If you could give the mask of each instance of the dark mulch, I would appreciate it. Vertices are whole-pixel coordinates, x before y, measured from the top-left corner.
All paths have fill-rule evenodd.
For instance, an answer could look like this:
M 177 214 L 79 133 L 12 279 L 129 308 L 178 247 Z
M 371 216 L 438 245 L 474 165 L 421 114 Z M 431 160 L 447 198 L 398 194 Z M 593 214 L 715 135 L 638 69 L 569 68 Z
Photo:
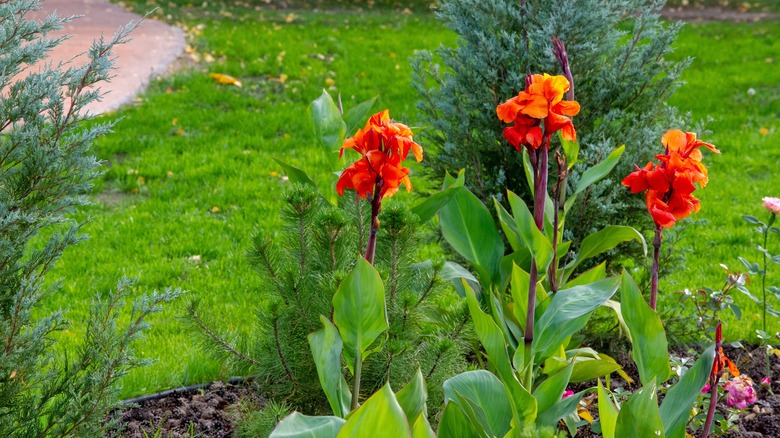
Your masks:
M 735 429 L 725 436 L 733 438 L 744 437 L 780 437 L 780 361 L 776 356 L 772 356 L 770 368 L 772 383 L 772 394 L 765 390 L 758 391 L 757 402 L 751 407 L 737 420 Z M 724 347 L 724 352 L 738 367 L 742 373 L 751 377 L 758 386 L 765 373 L 764 349 L 759 347 L 743 348 Z M 725 400 L 719 404 L 719 408 L 725 407 Z
M 263 401 L 252 388 L 245 386 L 237 386 L 216 382 L 206 388 L 170 395 L 166 397 L 140 402 L 137 406 L 122 411 L 120 421 L 123 431 L 121 435 L 130 438 L 145 438 L 144 432 L 152 438 L 159 429 L 163 438 L 213 437 L 218 438 L 231 436 L 234 428 L 233 421 L 236 417 L 237 405 L 239 401 L 247 399 L 261 406 Z
M 734 362 L 743 374 L 751 377 L 754 381 L 758 396 L 756 403 L 740 413 L 732 429 L 724 436 L 732 438 L 780 437 L 780 359 L 773 355 L 770 362 L 773 393 L 758 387 L 765 373 L 764 349 L 757 346 L 746 346 L 742 348 L 736 348 L 729 345 L 724 345 L 724 354 Z M 636 369 L 630 357 L 623 351 L 613 352 L 616 360 L 623 364 L 632 364 L 624 370 L 633 378 L 638 381 Z M 588 426 L 579 429 L 576 438 L 582 438 L 600 437 L 602 435 L 593 433 Z M 725 417 L 729 416 L 725 397 L 721 397 L 718 402 L 717 411 Z M 597 404 L 594 402 L 590 409 L 592 415 L 597 418 Z M 679 351 L 671 353 L 678 357 L 689 356 L 688 352 Z M 613 386 L 625 386 L 625 382 L 613 378 Z M 579 384 L 575 391 L 591 386 L 591 384 Z M 627 388 L 633 390 L 638 389 L 638 383 L 631 387 Z M 691 431 L 695 437 L 700 433 Z

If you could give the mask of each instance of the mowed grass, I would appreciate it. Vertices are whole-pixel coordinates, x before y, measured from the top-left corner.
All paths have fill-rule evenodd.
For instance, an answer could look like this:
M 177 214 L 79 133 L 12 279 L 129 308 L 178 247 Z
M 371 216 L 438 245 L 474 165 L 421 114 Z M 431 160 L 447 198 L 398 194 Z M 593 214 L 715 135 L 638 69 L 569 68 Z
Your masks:
M 259 279 L 245 255 L 255 231 L 273 232 L 279 228 L 278 211 L 286 183 L 273 156 L 306 170 L 317 180 L 327 182 L 331 176 L 314 138 L 306 107 L 325 88 L 342 93 L 345 107 L 376 95 L 395 118 L 416 125 L 416 92 L 411 85 L 408 58 L 415 50 L 455 44 L 455 36 L 427 13 L 405 13 L 400 9 L 373 11 L 276 11 L 244 7 L 188 7 L 180 1 L 158 10 L 155 14 L 188 27 L 192 46 L 203 61 L 197 67 L 154 82 L 137 103 L 105 118 L 119 120 L 114 133 L 97 141 L 94 152 L 107 163 L 107 171 L 93 194 L 94 204 L 80 212 L 80 218 L 92 218 L 85 230 L 93 238 L 69 250 L 49 277 L 63 279 L 63 290 L 48 302 L 49 309 L 67 308 L 75 330 L 83 323 L 92 294 L 110 289 L 121 275 L 139 277 L 138 293 L 171 286 L 190 290 L 189 295 L 154 318 L 148 337 L 136 347 L 143 356 L 159 359 L 154 366 L 133 372 L 124 379 L 124 395 L 129 396 L 225 376 L 229 372 L 199 348 L 192 330 L 182 319 L 185 300 L 199 300 L 201 309 L 237 338 L 246 334 L 254 319 L 253 309 L 264 303 Z M 697 56 L 674 103 L 701 119 L 710 114 L 718 120 L 708 125 L 724 156 L 705 158 L 711 166 L 711 184 L 700 193 L 704 207 L 698 218 L 710 221 L 689 231 L 689 270 L 663 281 L 664 290 L 721 283 L 717 262 L 737 267 L 736 254 L 748 254 L 752 233 L 739 217 L 745 212 L 761 216 L 760 197 L 777 188 L 780 179 L 771 169 L 778 159 L 777 97 L 780 91 L 780 76 L 764 58 L 777 56 L 779 45 L 771 39 L 780 29 L 776 22 L 747 25 L 710 24 L 685 27 L 675 56 Z M 207 74 L 212 72 L 231 74 L 243 82 L 242 88 L 216 84 Z M 755 327 L 728 323 L 727 334 L 747 338 Z M 148 10 L 153 2 L 134 3 L 138 11 Z M 765 125 L 771 132 L 764 137 L 758 131 Z M 746 92 L 750 86 L 757 91 L 751 99 Z M 755 324 L 750 308 L 745 317 Z M 410 199 L 406 193 L 393 199 Z
M 332 177 L 314 137 L 306 106 L 326 88 L 343 93 L 344 107 L 380 95 L 382 108 L 390 108 L 394 117 L 411 121 L 415 111 L 408 59 L 415 49 L 436 47 L 440 42 L 453 43 L 454 37 L 429 16 L 342 13 L 260 13 L 248 8 L 230 9 L 233 18 L 210 14 L 196 15 L 190 25 L 203 25 L 193 44 L 202 57 L 214 56 L 215 62 L 156 81 L 136 104 L 106 118 L 119 119 L 114 133 L 95 143 L 95 153 L 106 162 L 107 171 L 94 193 L 94 204 L 79 215 L 93 219 L 84 229 L 93 238 L 69 250 L 49 277 L 63 280 L 63 290 L 48 303 L 50 309 L 66 308 L 78 335 L 93 292 L 110 290 L 121 275 L 139 277 L 138 294 L 171 286 L 189 290 L 189 295 L 153 318 L 149 335 L 137 348 L 143 356 L 159 359 L 154 366 L 131 373 L 124 381 L 124 394 L 128 396 L 225 376 L 229 371 L 203 353 L 183 317 L 186 300 L 198 300 L 202 312 L 239 337 L 252 327 L 255 308 L 264 303 L 258 275 L 245 257 L 254 232 L 275 233 L 281 225 L 278 215 L 286 182 L 275 157 L 308 171 L 315 179 L 327 182 Z M 207 75 L 212 71 L 239 77 L 243 87 L 220 85 Z M 392 200 L 411 197 L 404 191 Z
M 780 197 L 780 91 L 780 22 L 762 22 L 750 24 L 730 24 L 724 23 L 690 24 L 685 27 L 677 44 L 676 56 L 691 56 L 696 59 L 684 75 L 686 83 L 670 102 L 683 110 L 691 112 L 695 119 L 714 118 L 707 126 L 711 133 L 702 138 L 718 146 L 723 155 L 704 153 L 711 181 L 705 188 L 695 193 L 701 198 L 702 211 L 694 218 L 702 221 L 686 230 L 682 247 L 689 249 L 687 269 L 676 273 L 662 283 L 662 289 L 669 292 L 686 288 L 694 289 L 704 286 L 717 289 L 725 283 L 725 275 L 719 264 L 724 264 L 732 270 L 746 270 L 736 257 L 742 256 L 753 262 L 761 261 L 756 247 L 763 239 L 741 216 L 748 214 L 767 222 L 768 214 L 761 201 L 764 196 Z M 725 312 L 726 335 L 731 339 L 757 341 L 755 330 L 761 328 L 760 308 L 750 300 L 737 292 L 736 298 L 743 311 L 742 322 L 735 321 L 730 312 Z M 767 285 L 780 285 L 780 266 L 769 263 Z M 774 254 L 780 253 L 780 235 L 770 233 L 768 248 Z M 754 295 L 761 297 L 760 277 L 752 277 L 749 288 Z M 773 333 L 780 331 L 780 320 L 769 315 L 768 332 Z M 773 296 L 769 301 L 780 309 L 780 303 Z

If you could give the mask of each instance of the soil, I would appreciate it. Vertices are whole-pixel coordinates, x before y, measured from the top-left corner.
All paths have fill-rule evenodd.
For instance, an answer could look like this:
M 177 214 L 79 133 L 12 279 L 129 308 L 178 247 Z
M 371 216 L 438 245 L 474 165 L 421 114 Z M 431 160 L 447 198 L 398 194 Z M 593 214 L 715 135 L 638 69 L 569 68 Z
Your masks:
M 754 380 L 754 387 L 757 392 L 757 401 L 745 410 L 738 413 L 739 417 L 729 432 L 723 436 L 732 438 L 780 437 L 780 358 L 772 356 L 770 363 L 772 379 L 772 392 L 758 386 L 765 373 L 764 349 L 758 346 L 746 346 L 739 348 L 728 345 L 723 345 L 724 354 L 736 364 L 742 374 L 749 376 Z M 619 353 L 614 356 L 620 364 L 632 364 L 624 369 L 634 380 L 638 381 L 637 372 L 632 360 L 625 355 Z M 598 437 L 602 435 L 593 433 L 588 426 L 579 428 L 576 438 L 584 438 Z M 721 396 L 718 402 L 717 411 L 727 418 L 729 411 L 725 397 Z M 595 399 L 589 409 L 594 418 L 598 418 L 597 405 Z M 613 387 L 626 385 L 622 380 L 612 378 Z M 678 357 L 690 356 L 688 352 L 679 351 L 671 353 Z M 593 386 L 589 383 L 573 389 L 576 391 Z M 689 430 L 692 436 L 698 436 L 701 432 Z M 636 384 L 627 388 L 633 390 L 639 389 Z M 717 436 L 713 430 L 710 436 Z
M 256 394 L 252 388 L 245 386 L 237 386 L 215 382 L 207 387 L 189 391 L 174 393 L 164 397 L 140 402 L 137 406 L 122 410 L 119 423 L 123 429 L 120 435 L 129 438 L 141 438 L 157 436 L 168 438 L 210 437 L 219 438 L 231 436 L 234 428 L 233 422 L 236 417 L 238 403 L 243 400 L 248 400 L 259 406 L 264 405 L 264 400 Z

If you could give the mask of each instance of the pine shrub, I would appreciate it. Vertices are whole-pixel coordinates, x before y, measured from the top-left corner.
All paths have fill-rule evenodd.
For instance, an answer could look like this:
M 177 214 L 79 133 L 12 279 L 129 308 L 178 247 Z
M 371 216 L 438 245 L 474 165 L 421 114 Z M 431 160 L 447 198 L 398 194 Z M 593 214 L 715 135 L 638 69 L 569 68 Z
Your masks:
M 133 25 L 123 28 L 109 41 L 96 41 L 88 52 L 88 62 L 79 66 L 46 64 L 47 54 L 63 40 L 46 36 L 68 20 L 53 15 L 42 21 L 29 19 L 29 14 L 40 7 L 38 0 L 17 0 L 0 2 L 0 189 L 0 437 L 40 437 L 99 436 L 113 425 L 107 414 L 117 406 L 118 379 L 132 368 L 147 363 L 133 355 L 132 342 L 140 337 L 147 326 L 144 318 L 178 295 L 179 291 L 156 293 L 134 301 L 128 323 L 119 323 L 120 311 L 132 288 L 129 280 L 121 280 L 116 290 L 104 297 L 98 294 L 93 301 L 84 340 L 77 349 L 63 350 L 56 341 L 56 333 L 70 327 L 61 311 L 45 315 L 41 307 L 47 296 L 61 292 L 58 283 L 46 283 L 44 278 L 65 249 L 83 239 L 82 226 L 71 217 L 76 207 L 88 203 L 85 194 L 100 171 L 100 163 L 90 152 L 91 143 L 97 137 L 110 131 L 112 124 L 104 123 L 85 128 L 83 111 L 86 105 L 100 98 L 100 91 L 92 87 L 110 76 L 112 47 L 125 42 Z
M 339 199 L 338 207 L 328 204 L 312 186 L 294 184 L 285 194 L 286 203 L 281 212 L 284 228 L 276 237 L 258 233 L 249 256 L 262 275 L 263 286 L 258 292 L 260 307 L 257 326 L 243 348 L 230 344 L 230 336 L 211 328 L 213 321 L 205 321 L 193 305 L 190 309 L 192 319 L 205 330 L 206 348 L 222 358 L 233 358 L 240 364 L 249 364 L 271 394 L 284 396 L 297 410 L 311 414 L 325 412 L 328 407 L 306 337 L 321 328 L 320 315 L 333 319 L 332 298 L 342 280 L 354 267 L 358 257 L 365 249 L 369 229 L 370 203 L 347 195 Z M 413 378 L 419 366 L 430 390 L 429 407 L 434 412 L 443 398 L 441 391 L 443 381 L 465 368 L 465 353 L 472 337 L 465 301 L 459 299 L 442 274 L 443 264 L 429 261 L 417 264 L 413 262 L 422 242 L 417 218 L 404 207 L 394 202 L 387 202 L 379 216 L 381 223 L 377 245 L 376 266 L 384 278 L 385 296 L 390 329 L 377 343 L 378 351 L 369 357 L 363 367 L 361 389 L 367 396 L 389 381 L 398 390 Z
M 604 158 L 616 147 L 626 144 L 626 152 L 610 177 L 591 187 L 586 195 L 580 197 L 568 216 L 567 227 L 575 241 L 608 224 L 625 223 L 637 225 L 647 216 L 638 213 L 645 207 L 628 196 L 628 192 L 618 182 L 629 173 L 635 163 L 643 164 L 659 150 L 661 134 L 671 128 L 685 129 L 685 121 L 666 101 L 680 84 L 680 74 L 690 61 L 673 62 L 668 57 L 681 25 L 662 22 L 657 12 L 665 2 L 658 0 L 441 0 L 437 10 L 437 17 L 458 35 L 457 47 L 440 47 L 435 53 L 419 51 L 413 59 L 413 81 L 421 96 L 418 105 L 422 122 L 429 128 L 420 132 L 428 149 L 435 158 L 425 161 L 438 182 L 447 170 L 467 169 L 467 186 L 487 203 L 492 196 L 504 201 L 506 187 L 529 199 L 520 155 L 503 139 L 504 124 L 496 117 L 496 106 L 525 88 L 526 73 L 560 74 L 560 68 L 553 54 L 551 37 L 556 36 L 565 43 L 573 75 L 575 98 L 583 108 L 574 121 L 580 146 L 580 162 L 569 176 L 569 191 L 576 184 L 582 171 Z

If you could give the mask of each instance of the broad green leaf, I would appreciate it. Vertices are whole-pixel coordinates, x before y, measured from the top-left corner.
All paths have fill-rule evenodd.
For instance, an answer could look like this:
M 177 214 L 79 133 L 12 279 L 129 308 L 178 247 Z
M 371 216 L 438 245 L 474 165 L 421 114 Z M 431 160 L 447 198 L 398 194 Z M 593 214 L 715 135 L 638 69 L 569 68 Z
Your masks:
M 535 421 L 537 412 L 537 403 L 529 391 L 522 387 L 512 368 L 507 350 L 505 336 L 492 318 L 481 310 L 474 293 L 470 288 L 466 287 L 467 302 L 477 335 L 486 351 L 491 363 L 496 370 L 509 396 L 512 408 L 512 414 L 516 425 L 522 426 L 527 424 L 531 424 Z
M 449 203 L 455 195 L 466 189 L 462 187 L 451 187 L 428 197 L 423 201 L 411 208 L 411 212 L 415 214 L 419 219 L 419 223 L 423 224 L 431 220 L 439 211 L 443 207 Z
M 515 251 L 525 249 L 527 247 L 522 241 L 514 219 L 508 211 L 494 198 L 494 203 L 500 224 L 510 246 Z
M 338 433 L 337 438 L 364 438 L 369 431 L 372 438 L 412 438 L 411 430 L 403 411 L 389 385 L 387 384 L 369 398 L 366 402 L 350 415 L 347 421 Z
M 336 438 L 346 421 L 338 417 L 330 416 L 306 416 L 297 412 L 293 412 L 282 420 L 276 427 L 269 436 L 269 438 Z
M 579 403 L 584 395 L 584 391 L 573 395 L 564 399 L 558 399 L 553 406 L 543 412 L 540 413 L 537 419 L 536 424 L 541 427 L 554 428 L 562 418 L 571 413 L 576 413 Z
M 438 438 L 480 438 L 482 435 L 476 431 L 474 427 L 457 404 L 453 402 L 445 402 L 445 406 L 441 420 L 438 426 Z
M 420 415 L 417 419 L 412 426 L 412 438 L 436 438 L 436 435 L 427 419 L 425 415 Z
M 617 301 L 613 300 L 608 300 L 602 305 L 605 307 L 613 310 L 618 320 L 622 333 L 627 337 L 629 342 L 632 342 L 631 335 L 623 317 L 621 307 L 621 303 Z
M 426 384 L 419 367 L 414 378 L 403 388 L 396 394 L 396 399 L 403 410 L 410 425 L 414 424 L 420 416 L 424 411 L 427 398 Z
M 564 288 L 568 288 L 579 285 L 584 285 L 606 278 L 606 261 L 605 261 L 587 271 L 580 274 L 573 279 L 569 280 L 564 286 Z
M 343 145 L 347 130 L 347 126 L 343 119 L 340 111 L 330 95 L 327 91 L 323 90 L 321 96 L 312 102 L 310 106 L 310 112 L 315 132 L 316 139 L 325 152 L 328 159 L 331 163 L 335 163 L 338 159 L 338 154 L 340 149 Z
M 644 237 L 638 231 L 631 227 L 625 226 L 616 226 L 612 225 L 605 228 L 584 238 L 581 245 L 579 253 L 576 258 L 566 265 L 564 275 L 564 281 L 567 281 L 578 265 L 587 259 L 598 255 L 615 247 L 619 244 L 627 241 L 636 240 L 642 243 L 646 255 L 647 249 Z
M 523 248 L 519 250 L 504 256 L 501 262 L 501 280 L 499 292 L 505 291 L 509 285 L 511 278 L 512 269 L 513 265 L 516 265 L 526 272 L 530 271 L 531 261 L 531 254 L 527 249 Z
M 465 169 L 461 169 L 458 173 L 456 177 L 452 177 L 449 172 L 445 172 L 444 180 L 442 186 L 442 191 L 450 188 L 463 187 L 465 186 Z
M 536 227 L 533 216 L 522 199 L 512 192 L 508 190 L 508 198 L 521 242 L 530 250 L 536 262 L 541 278 L 546 272 L 547 268 L 552 260 L 553 256 L 552 246 L 550 240 Z
M 376 96 L 354 106 L 345 112 L 343 118 L 346 125 L 346 136 L 352 136 L 367 121 L 373 107 L 377 100 Z
M 443 236 L 456 251 L 473 264 L 475 269 L 480 274 L 480 282 L 484 287 L 500 282 L 500 264 L 504 251 L 504 244 L 489 212 L 476 196 L 464 189 L 457 192 L 448 203 L 439 210 L 440 222 Z
M 354 270 L 344 279 L 333 297 L 334 315 L 334 323 L 338 327 L 344 346 L 344 353 L 347 363 L 351 370 L 357 354 L 364 360 L 367 355 L 366 351 L 381 333 L 388 329 L 388 325 L 385 307 L 384 288 L 382 280 L 378 272 L 364 258 L 359 258 Z
M 491 372 L 483 370 L 475 370 L 459 374 L 445 381 L 443 386 L 444 390 L 445 402 L 451 402 L 456 403 L 471 422 L 486 431 L 488 436 L 504 436 L 509 429 L 512 416 L 511 405 L 501 381 Z
M 573 369 L 574 363 L 570 362 L 569 364 L 556 373 L 550 376 L 538 385 L 533 394 L 537 401 L 540 418 L 545 411 L 549 409 L 560 400 L 569 382 Z
M 651 381 L 633 395 L 622 405 L 617 418 L 615 430 L 615 437 L 622 438 L 664 438 L 665 434 L 658 407 L 657 390 L 655 382 Z
M 290 182 L 308 185 L 317 188 L 316 183 L 302 170 L 288 164 L 276 158 L 273 158 L 282 168 L 287 175 Z
M 534 196 L 534 183 L 533 166 L 531 165 L 530 156 L 526 148 L 523 148 L 522 156 L 524 167 L 524 173 L 526 177 L 526 181 L 529 187 L 531 196 Z
M 318 374 L 320 383 L 326 395 L 333 413 L 339 417 L 345 417 L 350 411 L 351 394 L 347 383 L 341 371 L 341 356 L 343 344 L 336 327 L 324 316 L 319 316 L 324 328 L 307 336 Z
M 621 313 L 631 335 L 633 356 L 637 366 L 641 382 L 646 385 L 651 381 L 663 383 L 670 377 L 671 372 L 668 351 L 668 346 L 663 325 L 657 313 L 648 306 L 630 275 L 625 270 L 622 277 L 621 292 Z
M 466 297 L 471 317 L 474 323 L 474 327 L 478 337 L 488 355 L 490 361 L 497 371 L 499 375 L 503 379 L 514 376 L 507 351 L 506 340 L 504 334 L 491 316 L 481 310 L 473 290 L 467 287 L 466 290 Z
M 451 282 L 460 296 L 465 298 L 465 289 L 463 285 L 464 281 L 475 291 L 478 297 L 481 295 L 481 289 L 478 279 L 464 267 L 454 262 L 446 261 L 438 275 L 444 280 Z
M 580 148 L 577 140 L 570 141 L 564 140 L 560 130 L 558 133 L 559 139 L 561 143 L 562 148 L 567 159 L 567 169 L 571 169 L 578 161 L 578 156 Z
M 604 160 L 584 171 L 572 196 L 567 199 L 563 210 L 568 211 L 574 203 L 578 195 L 587 189 L 589 186 L 603 178 L 616 166 L 625 149 L 625 144 L 612 151 Z
M 505 335 L 510 358 L 514 352 L 523 341 L 524 336 L 524 332 L 519 323 L 516 319 L 510 307 L 506 301 L 501 299 L 495 294 L 490 294 L 493 304 L 491 307 L 493 314 L 493 320 L 498 322 L 499 326 Z
M 532 345 L 532 352 L 539 360 L 547 357 L 555 351 L 570 336 L 583 328 L 594 310 L 614 295 L 620 284 L 620 278 L 609 278 L 586 285 L 574 287 L 558 291 L 552 298 L 549 305 L 537 322 L 534 328 L 534 337 Z
M 613 403 L 611 398 L 607 393 L 599 378 L 597 383 L 598 399 L 598 410 L 603 438 L 615 438 L 615 431 L 618 414 L 617 409 Z
M 513 262 L 511 281 L 510 285 L 511 289 L 511 294 L 513 302 L 513 311 L 516 318 L 520 325 L 521 329 L 525 330 L 525 323 L 527 318 L 528 306 L 528 297 L 530 282 L 530 277 L 528 273 L 515 264 Z
M 697 361 L 667 393 L 661 405 L 660 415 L 665 427 L 665 433 L 668 438 L 684 438 L 686 427 L 692 407 L 710 375 L 715 355 L 713 345 L 701 355 Z
M 591 381 L 600 377 L 606 376 L 622 368 L 614 359 L 600 356 L 599 358 L 592 358 L 576 357 L 574 363 L 574 367 L 570 378 L 570 382 L 575 383 Z

